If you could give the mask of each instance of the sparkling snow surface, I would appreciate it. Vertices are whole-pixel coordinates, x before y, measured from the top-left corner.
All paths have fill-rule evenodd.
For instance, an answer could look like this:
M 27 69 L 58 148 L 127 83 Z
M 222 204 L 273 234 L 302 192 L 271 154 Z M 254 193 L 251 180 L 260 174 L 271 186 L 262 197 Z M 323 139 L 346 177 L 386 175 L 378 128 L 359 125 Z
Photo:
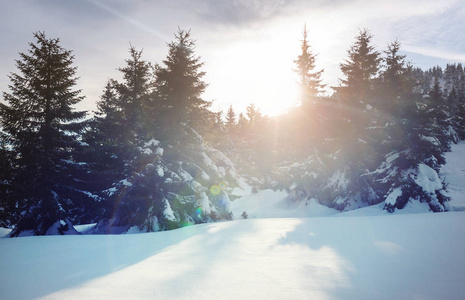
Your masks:
M 51 236 L 0 239 L 0 299 L 322 299 L 465 299 L 465 159 L 465 143 L 453 147 L 454 152 L 446 154 L 449 163 L 440 174 L 448 179 L 454 212 L 440 213 L 427 213 L 427 205 L 411 204 L 404 210 L 388 215 L 379 205 L 344 213 L 337 213 L 312 200 L 300 208 L 283 206 L 279 201 L 286 193 L 266 191 L 243 197 L 230 204 L 237 220 L 192 226 L 172 231 L 143 234 L 111 235 Z M 247 211 L 249 219 L 240 219 L 241 211 Z M 6 234 L 7 230 L 0 230 L 0 234 Z

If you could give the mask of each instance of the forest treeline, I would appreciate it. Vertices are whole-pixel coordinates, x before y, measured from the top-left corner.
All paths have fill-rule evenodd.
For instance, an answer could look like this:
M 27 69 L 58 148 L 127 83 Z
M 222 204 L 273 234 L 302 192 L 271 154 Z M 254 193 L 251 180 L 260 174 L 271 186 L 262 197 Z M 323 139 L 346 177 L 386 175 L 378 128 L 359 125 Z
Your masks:
M 143 52 L 131 46 L 125 64 L 117 70 L 122 74 L 122 81 L 110 79 L 104 87 L 96 110 L 90 118 L 84 111 L 75 111 L 74 105 L 85 99 L 76 87 L 77 71 L 71 51 L 61 47 L 59 39 L 47 38 L 43 32 L 34 33 L 35 40 L 16 62 L 18 73 L 11 73 L 9 91 L 5 91 L 0 106 L 0 226 L 14 228 L 10 236 L 59 234 L 77 234 L 73 225 L 95 223 L 92 233 L 122 233 L 130 231 L 160 231 L 198 223 L 232 218 L 229 204 L 237 195 L 238 188 L 256 190 L 268 188 L 289 190 L 288 205 L 302 206 L 313 200 L 341 211 L 382 203 L 387 211 L 392 212 L 414 202 L 423 203 L 433 212 L 450 210 L 445 184 L 437 174 L 452 143 L 465 139 L 465 74 L 461 64 L 448 64 L 445 69 L 436 67 L 426 71 L 413 67 L 401 53 L 401 44 L 396 40 L 381 52 L 372 45 L 372 36 L 368 30 L 361 30 L 347 52 L 348 56 L 340 65 L 343 77 L 331 96 L 322 96 L 325 86 L 322 79 L 324 71 L 316 69 L 316 59 L 304 29 L 300 54 L 294 62 L 301 89 L 301 105 L 278 117 L 265 116 L 251 103 L 246 112 L 237 115 L 232 106 L 223 114 L 209 110 L 211 103 L 201 97 L 205 89 L 203 63 L 195 52 L 195 43 L 189 31 L 179 30 L 169 44 L 167 58 L 160 63 L 151 63 L 143 58 Z

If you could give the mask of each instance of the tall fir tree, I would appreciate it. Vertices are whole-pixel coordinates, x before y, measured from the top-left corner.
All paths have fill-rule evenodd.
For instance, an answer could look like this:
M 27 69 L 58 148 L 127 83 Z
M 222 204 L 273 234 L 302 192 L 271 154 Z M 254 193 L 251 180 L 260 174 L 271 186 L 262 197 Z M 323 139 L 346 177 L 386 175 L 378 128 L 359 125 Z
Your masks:
M 175 36 L 175 41 L 168 43 L 168 56 L 163 62 L 164 66 L 156 65 L 155 70 L 156 79 L 155 84 L 161 103 L 164 113 L 164 127 L 172 129 L 170 131 L 176 135 L 180 130 L 184 124 L 191 126 L 200 131 L 205 123 L 209 121 L 207 109 L 212 103 L 201 98 L 201 97 L 207 85 L 201 78 L 206 74 L 201 69 L 204 64 L 195 54 L 195 40 L 191 39 L 191 32 L 179 29 Z M 174 136 L 171 133 L 167 136 Z
M 340 68 L 345 77 L 344 79 L 340 79 L 341 86 L 336 88 L 336 91 L 352 105 L 367 104 L 371 103 L 366 103 L 371 95 L 371 91 L 374 87 L 374 79 L 377 75 L 379 70 L 380 54 L 371 43 L 373 38 L 368 29 L 362 29 L 352 45 L 347 52 L 349 57 L 344 62 L 340 64 Z
M 10 156 L 14 154 L 8 150 L 6 143 L 0 130 L 0 227 L 10 228 L 15 223 L 15 219 L 17 216 L 14 200 L 9 197 L 10 190 L 11 178 L 13 175 L 13 169 L 11 164 L 14 160 Z
M 193 128 L 205 122 L 208 127 L 202 128 L 215 132 L 224 130 L 220 113 L 214 113 L 205 108 L 209 103 L 201 99 L 201 93 L 206 85 L 201 80 L 203 72 L 197 72 L 201 65 L 191 52 L 193 45 L 188 32 L 180 31 L 176 36 L 178 43 L 170 42 L 168 56 L 165 61 L 166 67 L 156 66 L 152 74 L 149 64 L 140 58 L 141 52 L 130 49 L 131 56 L 125 67 L 119 69 L 123 74 L 124 81 L 118 82 L 111 80 L 104 91 L 94 123 L 95 129 L 89 132 L 89 143 L 96 153 L 95 166 L 99 168 L 96 173 L 103 175 L 106 180 L 101 194 L 108 199 L 107 215 L 90 231 L 94 233 L 124 233 L 131 228 L 142 231 L 156 231 L 176 228 L 182 226 L 230 217 L 229 200 L 226 192 L 227 182 L 232 184 L 235 176 L 234 167 L 222 153 L 206 144 L 200 134 Z M 215 164 L 221 164 L 221 168 Z
M 236 120 L 236 114 L 231 104 L 230 107 L 228 109 L 226 116 L 226 127 L 228 131 L 229 134 L 233 134 L 235 132 L 237 123 Z
M 74 57 L 70 51 L 61 47 L 58 39 L 48 39 L 42 31 L 34 34 L 36 42 L 31 44 L 28 53 L 20 53 L 20 59 L 15 62 L 20 74 L 12 73 L 9 77 L 12 83 L 9 87 L 12 92 L 3 94 L 7 104 L 0 104 L 0 117 L 4 139 L 15 155 L 11 156 L 14 176 L 11 180 L 11 192 L 7 195 L 19 210 L 21 217 L 10 236 L 19 236 L 25 234 L 39 235 L 52 234 L 77 234 L 70 221 L 73 209 L 87 197 L 75 179 L 83 165 L 75 161 L 77 153 L 81 146 L 78 136 L 84 125 L 81 121 L 87 112 L 74 110 L 72 106 L 83 100 L 79 90 L 73 90 L 77 80 L 76 67 L 72 66 Z
M 382 154 L 382 160 L 377 168 L 370 175 L 374 178 L 376 190 L 384 201 L 384 209 L 390 212 L 403 208 L 410 203 L 414 205 L 419 202 L 426 203 L 432 211 L 446 211 L 448 198 L 444 192 L 446 187 L 440 181 L 438 174 L 439 166 L 444 163 L 439 140 L 434 135 L 434 115 L 428 101 L 428 97 L 424 96 L 414 89 L 414 79 L 411 66 L 407 65 L 404 55 L 399 55 L 400 43 L 396 41 L 389 45 L 385 55 L 385 67 L 381 75 L 380 98 L 380 107 L 383 112 L 380 116 L 377 127 L 381 129 L 376 143 L 378 151 Z
M 459 87 L 457 91 L 457 104 L 456 119 L 456 130 L 458 135 L 461 140 L 465 140 L 465 77 L 462 77 L 462 80 Z
M 316 69 L 316 56 L 311 49 L 307 39 L 307 29 L 306 24 L 303 29 L 303 38 L 301 46 L 301 52 L 297 58 L 294 62 L 297 65 L 295 70 L 299 77 L 299 83 L 301 91 L 301 101 L 304 106 L 308 106 L 312 102 L 316 101 L 317 97 L 323 93 L 325 85 L 322 84 L 322 80 L 321 76 L 324 70 L 323 69 L 318 71 L 314 69 Z
M 409 70 L 409 67 L 406 62 L 406 55 L 401 54 L 399 53 L 401 44 L 398 40 L 396 40 L 388 45 L 388 49 L 384 51 L 385 57 L 383 58 L 384 64 L 384 68 L 381 73 L 381 85 L 379 88 L 381 94 L 377 97 L 384 98 L 382 103 L 378 106 L 380 109 L 390 111 L 391 101 L 404 95 L 412 88 L 409 78 L 406 74 Z
M 110 231 L 109 227 L 122 225 L 127 226 L 137 222 L 133 218 L 140 218 L 136 210 L 148 211 L 149 201 L 150 196 L 145 188 L 139 188 L 135 186 L 144 184 L 137 172 L 147 164 L 147 159 L 140 150 L 150 139 L 158 127 L 154 118 L 157 99 L 153 97 L 153 85 L 151 67 L 149 63 L 142 59 L 142 52 L 131 46 L 129 50 L 130 58 L 126 60 L 126 66 L 117 69 L 123 74 L 123 82 L 110 79 L 105 88 L 101 99 L 97 104 L 98 110 L 92 122 L 91 130 L 86 133 L 86 140 L 92 148 L 91 156 L 93 160 L 93 175 L 98 184 L 95 188 L 99 190 L 100 197 L 106 199 L 105 216 L 107 229 L 102 228 L 102 224 L 98 225 L 102 231 Z M 154 185 L 153 193 L 158 192 Z
M 373 140 L 375 136 L 371 131 L 379 113 L 372 106 L 376 80 L 379 70 L 380 55 L 371 43 L 372 37 L 368 29 L 360 30 L 360 32 L 355 41 L 348 51 L 348 58 L 340 64 L 340 68 L 345 78 L 340 80 L 341 85 L 335 88 L 336 92 L 333 97 L 338 100 L 339 104 L 334 106 L 332 117 L 332 122 L 337 122 L 339 129 L 336 137 L 328 145 L 332 152 L 327 154 L 334 159 L 328 172 L 330 184 L 325 187 L 327 192 L 325 202 L 341 211 L 378 203 L 379 197 L 374 190 L 372 180 L 367 174 L 375 166 L 379 156 L 373 146 Z M 341 181 L 346 181 L 342 186 Z
M 453 139 L 455 139 L 456 134 L 452 126 L 452 118 L 451 113 L 447 105 L 447 100 L 444 94 L 444 92 L 439 83 L 439 79 L 435 78 L 433 87 L 430 91 L 426 99 L 426 103 L 428 108 L 427 112 L 431 117 L 431 121 L 430 125 L 432 130 L 432 134 L 439 142 L 441 146 L 442 151 L 446 152 L 451 150 L 451 143 Z
M 308 41 L 307 27 L 305 25 L 303 29 L 303 38 L 301 42 L 301 51 L 297 58 L 294 62 L 296 66 L 295 72 L 298 74 L 299 80 L 301 105 L 300 109 L 293 112 L 294 116 L 294 121 L 291 128 L 286 129 L 294 132 L 293 137 L 294 140 L 290 141 L 290 147 L 294 149 L 295 159 L 304 159 L 308 157 L 310 150 L 316 142 L 315 136 L 318 129 L 321 125 L 319 121 L 316 117 L 319 103 L 318 99 L 323 93 L 326 85 L 322 83 L 322 76 L 324 69 L 316 70 L 316 54 L 314 54 Z

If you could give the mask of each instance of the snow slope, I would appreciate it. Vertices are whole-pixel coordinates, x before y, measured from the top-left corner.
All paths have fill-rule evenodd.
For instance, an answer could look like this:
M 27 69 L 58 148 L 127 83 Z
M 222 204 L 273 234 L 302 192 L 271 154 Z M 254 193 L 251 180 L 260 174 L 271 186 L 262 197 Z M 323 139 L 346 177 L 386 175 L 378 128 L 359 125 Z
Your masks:
M 463 141 L 457 145 L 452 145 L 452 152 L 446 153 L 446 158 L 447 164 L 441 168 L 440 175 L 445 178 L 446 182 L 448 182 L 448 189 L 449 195 L 452 199 L 451 204 L 453 211 L 465 211 L 465 141 Z
M 348 217 L 251 219 L 186 227 L 178 230 L 148 234 L 114 235 L 53 236 L 0 239 L 0 299 L 258 299 L 464 299 L 465 262 L 464 215 L 461 211 L 452 213 L 401 215 L 370 217 Z
M 454 212 L 440 213 L 426 213 L 425 205 L 415 204 L 393 214 L 387 214 L 379 205 L 341 214 L 321 206 L 313 200 L 303 207 L 285 207 L 280 202 L 285 193 L 268 191 L 246 196 L 231 203 L 237 219 L 232 221 L 191 226 L 172 231 L 144 234 L 111 235 L 51 236 L 0 239 L 0 299 L 465 299 L 465 202 L 463 196 L 465 189 L 465 143 L 453 147 L 447 158 L 449 163 L 441 172 L 448 179 Z M 249 219 L 243 220 L 239 217 L 243 210 L 248 211 Z M 0 230 L 0 235 L 7 234 L 7 230 Z

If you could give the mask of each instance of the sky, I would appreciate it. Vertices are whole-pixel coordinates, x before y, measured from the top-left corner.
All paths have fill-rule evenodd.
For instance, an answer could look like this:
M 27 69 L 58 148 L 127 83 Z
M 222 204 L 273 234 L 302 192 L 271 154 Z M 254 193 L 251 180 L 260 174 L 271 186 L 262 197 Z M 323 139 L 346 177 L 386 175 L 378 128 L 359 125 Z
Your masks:
M 343 78 L 338 65 L 347 58 L 347 52 L 360 30 L 367 27 L 373 35 L 373 43 L 379 52 L 385 50 L 388 44 L 398 38 L 402 45 L 401 50 L 413 65 L 425 69 L 438 65 L 444 68 L 447 63 L 465 62 L 465 0 L 379 0 L 194 0 L 137 0 L 133 1 L 117 0 L 28 0 L 20 1 L 0 0 L 0 91 L 8 92 L 8 74 L 16 71 L 15 60 L 19 58 L 19 52 L 27 52 L 29 43 L 34 41 L 33 32 L 44 31 L 49 38 L 60 38 L 62 47 L 73 51 L 79 79 L 77 87 L 85 98 L 76 109 L 94 110 L 108 79 L 122 80 L 117 68 L 124 67 L 130 45 L 143 50 L 143 58 L 152 63 L 161 63 L 168 53 L 167 43 L 174 39 L 174 33 L 179 29 L 191 29 L 192 36 L 196 41 L 196 53 L 204 63 L 205 82 L 209 84 L 203 96 L 205 100 L 213 101 L 212 111 L 227 110 L 230 105 L 239 113 L 252 103 L 266 115 L 277 115 L 298 104 L 298 87 L 294 61 L 299 54 L 303 28 L 306 23 L 309 41 L 313 53 L 317 55 L 317 69 L 324 69 L 323 82 L 329 86 L 338 86 L 338 78 Z

